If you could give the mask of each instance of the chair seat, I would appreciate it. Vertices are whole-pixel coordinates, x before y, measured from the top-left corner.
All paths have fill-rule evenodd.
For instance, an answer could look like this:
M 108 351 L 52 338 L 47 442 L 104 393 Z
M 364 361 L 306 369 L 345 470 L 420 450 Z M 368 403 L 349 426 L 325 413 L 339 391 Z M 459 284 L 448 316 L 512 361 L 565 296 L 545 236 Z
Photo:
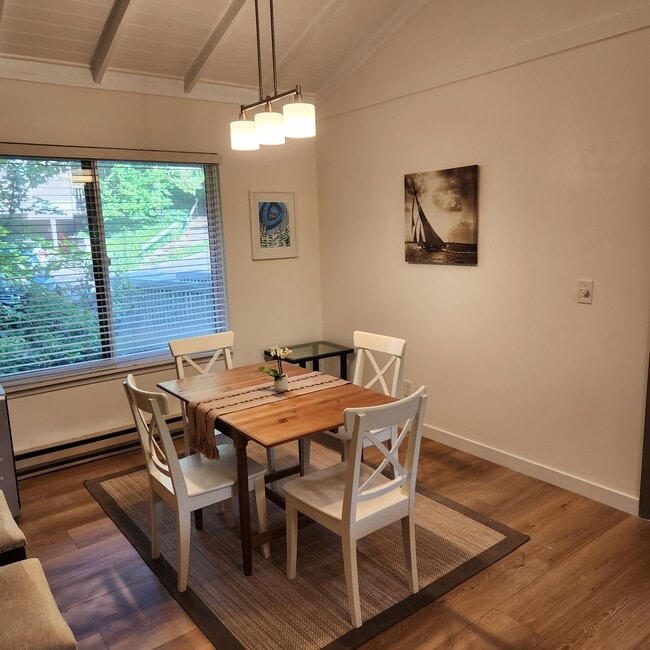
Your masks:
M 336 521 L 342 521 L 345 484 L 345 476 L 347 469 L 348 461 L 344 461 L 290 481 L 285 484 L 284 489 L 285 494 L 296 499 L 302 503 Z M 404 507 L 406 515 L 409 500 L 407 496 L 398 491 L 393 491 L 382 497 L 358 503 L 357 520 L 360 522 L 383 511 L 389 510 L 393 513 L 395 508 Z M 360 467 L 361 483 L 373 473 L 374 469 L 363 463 Z M 389 478 L 379 476 L 376 481 L 377 487 L 390 482 Z
M 230 445 L 218 445 L 219 459 L 211 460 L 198 453 L 179 459 L 179 463 L 182 469 L 186 484 L 189 498 L 214 492 L 236 485 L 237 470 L 236 449 Z M 248 471 L 249 481 L 266 473 L 265 467 L 248 457 Z M 155 478 L 168 490 L 172 490 L 171 478 L 159 472 L 155 472 Z
M 0 489 L 0 553 L 12 550 L 20 547 L 24 547 L 26 543 L 26 537 L 15 521 L 12 515 L 3 492 Z
M 0 648 L 13 649 L 25 648 L 47 650 L 71 650 L 77 648 L 76 641 L 70 628 L 61 614 L 54 599 L 40 561 L 34 557 L 18 562 L 0 568 L 0 593 L 2 593 L 2 608 L 0 608 Z

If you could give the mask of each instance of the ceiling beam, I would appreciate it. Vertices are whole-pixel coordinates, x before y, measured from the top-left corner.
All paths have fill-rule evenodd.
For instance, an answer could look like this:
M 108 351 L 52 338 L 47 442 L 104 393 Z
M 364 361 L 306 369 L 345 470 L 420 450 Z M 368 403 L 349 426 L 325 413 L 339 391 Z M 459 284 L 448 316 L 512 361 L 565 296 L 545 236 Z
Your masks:
M 291 63 L 298 59 L 300 55 L 326 24 L 333 19 L 336 13 L 346 4 L 347 0 L 328 0 L 322 7 L 300 36 L 277 64 L 277 76 L 279 80 Z M 264 80 L 264 87 L 267 87 L 272 81 L 272 71 Z M 295 82 L 300 84 L 300 79 Z
M 112 8 L 97 45 L 91 61 L 91 69 L 94 81 L 100 84 L 110 62 L 110 58 L 113 53 L 116 46 L 119 35 L 124 26 L 124 17 L 131 1 L 132 0 L 115 0 Z
M 192 90 L 198 81 L 202 70 L 210 57 L 243 6 L 246 0 L 232 0 L 221 19 L 187 72 L 184 79 L 184 89 L 187 94 Z

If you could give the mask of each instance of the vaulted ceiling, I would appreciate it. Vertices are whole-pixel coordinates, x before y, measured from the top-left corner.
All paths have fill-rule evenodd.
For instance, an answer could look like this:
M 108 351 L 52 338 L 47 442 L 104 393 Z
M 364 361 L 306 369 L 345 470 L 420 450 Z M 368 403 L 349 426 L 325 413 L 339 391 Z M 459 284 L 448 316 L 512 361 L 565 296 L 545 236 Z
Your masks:
M 76 74 L 86 74 L 89 81 L 101 87 L 112 76 L 134 75 L 174 80 L 183 94 L 193 96 L 199 88 L 207 85 L 232 91 L 236 89 L 258 92 L 258 64 L 256 44 L 255 0 L 0 0 L 0 61 L 5 63 L 4 69 L 27 70 L 29 65 L 51 64 L 53 79 L 60 83 L 67 68 L 76 68 Z M 276 0 L 273 4 L 277 70 L 277 92 L 283 92 L 301 84 L 304 93 L 321 101 L 361 65 L 396 31 L 425 4 L 428 0 Z M 263 95 L 274 94 L 272 68 L 269 0 L 259 0 Z

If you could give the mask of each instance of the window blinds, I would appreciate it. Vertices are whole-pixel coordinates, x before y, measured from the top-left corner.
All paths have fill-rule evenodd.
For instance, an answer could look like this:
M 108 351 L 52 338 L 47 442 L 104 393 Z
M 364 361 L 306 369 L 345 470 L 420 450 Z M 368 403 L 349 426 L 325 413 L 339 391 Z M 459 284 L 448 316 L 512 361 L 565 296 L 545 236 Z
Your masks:
M 0 158 L 0 376 L 56 369 L 65 373 L 94 364 L 168 354 L 167 340 L 227 330 L 227 306 L 221 230 L 218 166 L 209 164 L 14 158 Z

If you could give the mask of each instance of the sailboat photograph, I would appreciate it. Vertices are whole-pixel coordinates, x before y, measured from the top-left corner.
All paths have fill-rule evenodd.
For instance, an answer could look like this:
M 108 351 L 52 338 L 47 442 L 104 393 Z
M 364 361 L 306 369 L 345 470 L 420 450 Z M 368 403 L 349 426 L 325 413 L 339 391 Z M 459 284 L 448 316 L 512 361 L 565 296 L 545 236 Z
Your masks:
M 434 171 L 406 174 L 404 178 L 405 198 L 405 259 L 407 263 L 476 265 L 478 249 L 478 220 L 477 199 L 478 165 Z

